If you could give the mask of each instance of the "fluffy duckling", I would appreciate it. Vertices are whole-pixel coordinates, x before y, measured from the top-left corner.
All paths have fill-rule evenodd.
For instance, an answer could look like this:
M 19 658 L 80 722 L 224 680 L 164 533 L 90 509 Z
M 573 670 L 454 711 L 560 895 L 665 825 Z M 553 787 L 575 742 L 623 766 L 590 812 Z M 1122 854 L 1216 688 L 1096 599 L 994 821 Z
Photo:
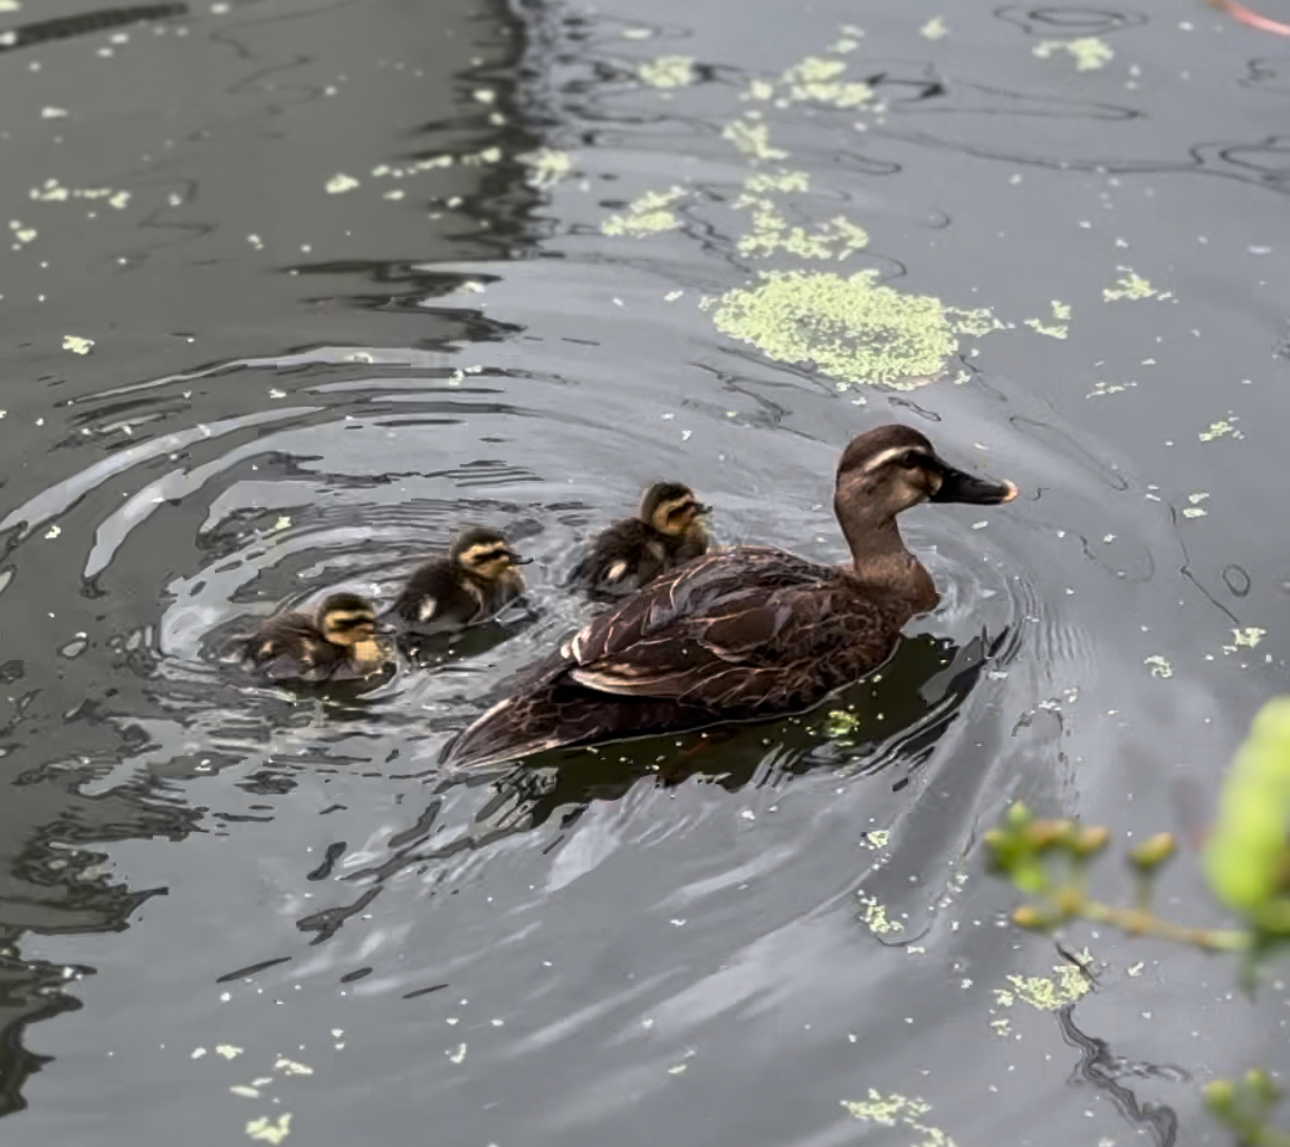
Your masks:
M 464 531 L 453 543 L 447 556 L 426 563 L 414 570 L 406 586 L 386 615 L 395 619 L 410 632 L 426 635 L 464 628 L 487 620 L 526 590 L 525 579 L 517 566 L 530 563 L 533 559 L 522 557 L 512 548 L 503 534 L 492 528 L 476 527 Z
M 620 520 L 603 531 L 571 574 L 571 581 L 598 595 L 617 596 L 635 591 L 659 576 L 706 553 L 709 542 L 703 519 L 711 508 L 702 504 L 688 485 L 669 481 L 655 483 L 645 491 L 635 517 Z
M 329 595 L 312 615 L 296 610 L 266 619 L 244 645 L 244 661 L 259 675 L 275 681 L 297 680 L 313 682 L 361 679 L 380 672 L 391 661 L 391 650 L 376 634 L 377 624 L 375 609 L 371 602 L 357 594 L 345 592 Z
M 930 574 L 903 542 L 896 518 L 921 502 L 995 505 L 1017 497 L 1016 485 L 965 473 L 941 458 L 925 435 L 910 427 L 892 423 L 857 435 L 844 451 L 836 472 L 834 507 L 851 559 L 839 565 L 823 565 L 770 546 L 737 546 L 687 562 L 602 613 L 543 660 L 517 674 L 501 700 L 445 746 L 441 759 L 451 769 L 488 766 L 543 751 L 806 711 L 878 667 L 892 653 L 908 620 L 935 608 L 940 598 Z

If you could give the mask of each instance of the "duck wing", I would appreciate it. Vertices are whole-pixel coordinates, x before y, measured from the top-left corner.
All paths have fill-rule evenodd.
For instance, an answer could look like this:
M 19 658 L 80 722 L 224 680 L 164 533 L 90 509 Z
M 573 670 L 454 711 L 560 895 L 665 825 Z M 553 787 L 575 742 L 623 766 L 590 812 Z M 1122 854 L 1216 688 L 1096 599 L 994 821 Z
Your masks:
M 894 641 L 882 601 L 855 592 L 849 580 L 834 570 L 770 547 L 742 547 L 701 558 L 676 570 L 593 621 L 563 648 L 569 680 L 600 694 L 666 699 L 731 715 L 788 708 L 823 695 L 865 671 L 859 660 L 881 661 Z M 883 648 L 874 656 L 875 638 Z

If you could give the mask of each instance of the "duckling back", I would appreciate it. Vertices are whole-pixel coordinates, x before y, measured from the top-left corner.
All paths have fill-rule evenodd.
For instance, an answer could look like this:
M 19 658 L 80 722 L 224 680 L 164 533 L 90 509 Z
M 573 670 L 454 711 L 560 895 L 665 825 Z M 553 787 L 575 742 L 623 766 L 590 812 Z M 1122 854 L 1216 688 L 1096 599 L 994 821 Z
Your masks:
M 315 681 L 328 679 L 339 663 L 347 659 L 346 650 L 327 641 L 309 616 L 299 612 L 290 612 L 266 620 L 245 643 L 243 649 L 243 663 L 258 675 L 272 681 L 301 680 Z
M 408 632 L 426 635 L 469 626 L 485 620 L 522 592 L 524 583 L 517 575 L 486 582 L 471 576 L 457 564 L 446 558 L 426 563 L 415 570 L 400 595 L 387 612 L 386 617 L 395 619 Z
M 617 597 L 632 593 L 673 569 L 707 552 L 707 536 L 700 530 L 676 538 L 662 533 L 638 518 L 629 518 L 613 524 L 600 534 L 589 551 L 576 566 L 570 576 L 571 583 L 582 587 L 597 596 Z

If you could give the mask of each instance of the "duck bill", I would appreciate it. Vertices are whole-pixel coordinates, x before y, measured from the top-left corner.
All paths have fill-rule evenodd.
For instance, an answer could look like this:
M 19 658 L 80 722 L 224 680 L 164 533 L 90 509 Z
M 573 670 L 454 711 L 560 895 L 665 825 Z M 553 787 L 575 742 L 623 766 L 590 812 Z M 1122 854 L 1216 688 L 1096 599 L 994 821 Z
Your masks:
M 525 557 L 513 552 L 508 554 L 509 565 L 523 565 L 532 564 L 534 560 L 532 556 Z
M 1009 481 L 998 482 L 982 479 L 945 465 L 941 473 L 942 479 L 939 489 L 929 500 L 940 503 L 958 503 L 991 505 L 1009 502 L 1017 496 L 1018 488 Z

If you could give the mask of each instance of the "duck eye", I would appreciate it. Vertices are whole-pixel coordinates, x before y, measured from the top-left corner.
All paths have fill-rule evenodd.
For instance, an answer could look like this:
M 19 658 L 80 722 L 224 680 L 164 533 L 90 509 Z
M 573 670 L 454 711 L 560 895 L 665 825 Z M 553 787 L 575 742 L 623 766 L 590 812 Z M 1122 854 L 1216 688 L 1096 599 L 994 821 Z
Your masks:
M 919 469 L 925 467 L 926 461 L 924 457 L 915 453 L 908 453 L 899 458 L 899 463 L 902 468 L 909 470 Z

